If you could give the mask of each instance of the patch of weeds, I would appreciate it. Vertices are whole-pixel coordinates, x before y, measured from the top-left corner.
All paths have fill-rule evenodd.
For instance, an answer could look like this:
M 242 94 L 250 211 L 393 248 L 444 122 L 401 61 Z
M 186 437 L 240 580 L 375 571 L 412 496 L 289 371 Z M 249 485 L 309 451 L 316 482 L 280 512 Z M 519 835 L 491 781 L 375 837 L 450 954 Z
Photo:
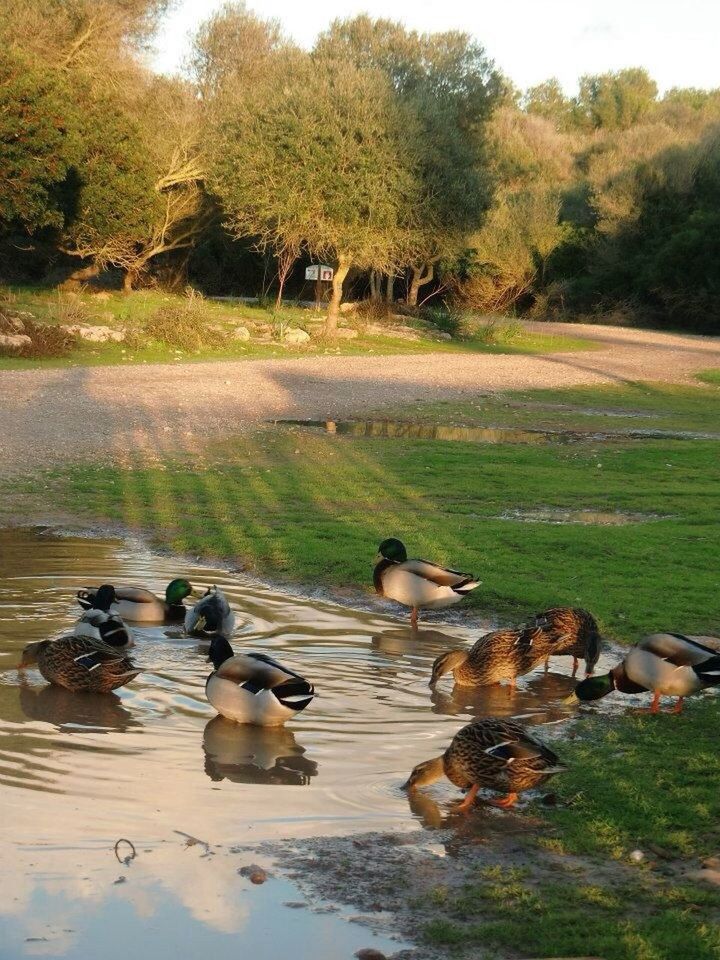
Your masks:
M 212 316 L 208 314 L 203 297 L 192 289 L 184 301 L 169 303 L 159 308 L 139 323 L 130 327 L 126 337 L 126 342 L 129 348 L 140 348 L 150 341 L 188 352 L 198 351 L 208 346 L 220 346 L 226 342 L 227 334 L 221 325 L 212 322 Z

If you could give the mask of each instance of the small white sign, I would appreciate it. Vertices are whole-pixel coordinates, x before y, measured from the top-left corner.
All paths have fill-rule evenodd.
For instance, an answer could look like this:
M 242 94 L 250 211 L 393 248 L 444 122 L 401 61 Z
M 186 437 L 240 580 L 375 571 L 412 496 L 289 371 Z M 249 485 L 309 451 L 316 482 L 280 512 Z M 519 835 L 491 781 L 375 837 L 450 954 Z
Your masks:
M 334 271 L 332 267 L 325 265 L 312 265 L 305 268 L 305 279 L 310 280 L 333 281 Z

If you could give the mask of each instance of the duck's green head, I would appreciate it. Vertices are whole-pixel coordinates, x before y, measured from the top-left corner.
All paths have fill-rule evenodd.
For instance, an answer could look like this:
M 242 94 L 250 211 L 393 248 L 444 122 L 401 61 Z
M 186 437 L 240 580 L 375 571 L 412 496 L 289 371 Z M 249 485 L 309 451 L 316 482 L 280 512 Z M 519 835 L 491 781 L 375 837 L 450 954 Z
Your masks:
M 188 580 L 181 578 L 175 578 L 167 585 L 165 594 L 166 602 L 170 605 L 174 605 L 181 604 L 184 599 L 192 592 L 192 586 Z
M 399 539 L 393 538 L 387 538 L 379 546 L 379 553 L 386 559 L 394 562 L 401 563 L 407 560 L 407 552 L 405 546 Z
M 584 702 L 597 700 L 612 692 L 616 688 L 612 674 L 607 674 L 589 677 L 579 683 L 575 689 L 574 693 L 568 699 L 573 702 L 577 700 Z

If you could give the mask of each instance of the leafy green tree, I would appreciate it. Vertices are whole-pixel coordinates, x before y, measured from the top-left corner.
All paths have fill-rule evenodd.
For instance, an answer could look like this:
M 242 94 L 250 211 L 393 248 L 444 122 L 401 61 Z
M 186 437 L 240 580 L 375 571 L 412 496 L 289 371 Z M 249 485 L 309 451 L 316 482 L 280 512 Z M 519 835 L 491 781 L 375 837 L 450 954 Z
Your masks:
M 397 251 L 397 259 L 411 267 L 411 279 L 407 302 L 415 306 L 421 286 L 431 281 L 438 261 L 456 256 L 464 246 L 468 232 L 477 226 L 489 202 L 490 189 L 483 162 L 483 128 L 503 90 L 503 82 L 481 45 L 464 33 L 454 31 L 435 34 L 418 34 L 393 21 L 362 16 L 335 22 L 317 41 L 316 55 L 349 58 L 358 68 L 382 71 L 408 114 L 414 116 L 422 187 L 414 215 L 414 231 L 404 234 L 405 248 Z
M 550 121 L 560 130 L 565 130 L 572 126 L 573 118 L 573 104 L 571 99 L 566 97 L 557 78 L 552 78 L 528 89 L 522 98 L 522 106 L 526 112 Z
M 30 61 L 19 51 L 8 49 L 0 52 L 0 230 L 7 231 L 11 226 L 29 234 L 42 228 L 59 226 L 62 222 L 62 212 L 58 202 L 58 188 L 66 178 L 69 164 L 66 149 L 67 128 L 74 118 L 67 113 L 68 90 L 56 73 Z
M 580 122 L 587 124 L 590 128 L 610 130 L 627 128 L 641 121 L 650 111 L 656 99 L 658 90 L 655 82 L 643 68 L 630 68 L 598 75 L 588 75 L 581 77 L 575 111 Z
M 417 175 L 411 163 L 413 131 L 409 117 L 404 116 L 385 78 L 377 72 L 359 69 L 351 63 L 310 56 L 297 51 L 283 55 L 253 88 L 239 88 L 231 110 L 220 121 L 213 138 L 209 182 L 222 203 L 228 227 L 236 237 L 253 237 L 276 252 L 305 249 L 315 258 L 335 261 L 335 274 L 326 330 L 331 337 L 336 330 L 343 283 L 351 267 L 392 269 L 397 249 L 403 245 L 408 212 L 417 209 Z

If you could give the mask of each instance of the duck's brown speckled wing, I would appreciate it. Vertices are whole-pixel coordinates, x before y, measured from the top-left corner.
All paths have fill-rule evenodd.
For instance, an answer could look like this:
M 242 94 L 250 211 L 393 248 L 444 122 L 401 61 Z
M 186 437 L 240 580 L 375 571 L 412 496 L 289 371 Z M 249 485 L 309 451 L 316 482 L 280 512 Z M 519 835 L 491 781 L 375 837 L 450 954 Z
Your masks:
M 38 663 L 40 671 L 46 680 L 75 691 L 106 692 L 126 684 L 140 672 L 129 658 L 120 655 L 113 647 L 87 637 L 67 636 L 49 644 L 44 649 Z
M 492 632 L 479 638 L 469 652 L 466 664 L 460 668 L 459 673 L 467 672 L 470 682 L 475 677 L 478 682 L 489 683 L 521 676 L 531 671 L 548 656 L 549 645 L 547 637 L 540 630 L 518 629 L 506 629 Z
M 549 749 L 529 736 L 520 724 L 509 720 L 488 719 L 475 722 L 461 729 L 456 735 L 445 754 L 445 771 L 448 778 L 459 787 L 466 788 L 476 784 L 499 791 L 518 791 L 531 788 L 553 773 L 561 769 L 557 756 Z
M 553 607 L 536 614 L 526 625 L 527 630 L 541 630 L 547 637 L 550 655 L 570 655 L 584 659 L 588 670 L 592 670 L 600 654 L 601 640 L 597 623 L 592 615 L 584 608 L 564 607 Z

